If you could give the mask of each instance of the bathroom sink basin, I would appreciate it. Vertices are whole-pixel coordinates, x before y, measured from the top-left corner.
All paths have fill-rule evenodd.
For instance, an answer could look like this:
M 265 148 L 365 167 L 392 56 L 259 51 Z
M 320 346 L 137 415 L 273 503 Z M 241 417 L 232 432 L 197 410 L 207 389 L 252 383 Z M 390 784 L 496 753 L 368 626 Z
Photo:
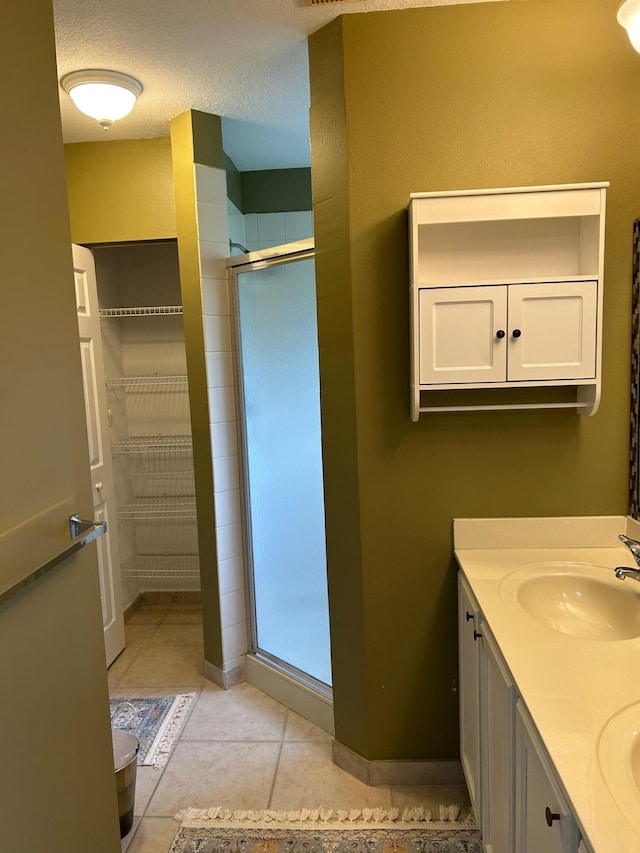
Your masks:
M 620 809 L 630 822 L 640 830 L 640 703 L 634 703 L 620 711 L 609 720 L 601 734 L 598 746 L 598 760 L 603 777 L 612 795 Z
M 589 640 L 618 641 L 640 637 L 640 584 L 635 581 L 616 579 L 612 568 L 580 563 L 545 563 L 529 566 L 511 573 L 501 583 L 501 594 L 516 601 L 526 612 L 544 626 L 562 633 Z

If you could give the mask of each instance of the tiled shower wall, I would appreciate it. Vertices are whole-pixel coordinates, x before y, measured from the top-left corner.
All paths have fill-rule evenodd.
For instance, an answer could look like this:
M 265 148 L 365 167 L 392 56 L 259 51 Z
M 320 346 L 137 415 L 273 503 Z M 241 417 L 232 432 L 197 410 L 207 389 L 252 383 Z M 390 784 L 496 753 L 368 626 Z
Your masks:
M 195 164 L 195 177 L 201 285 L 215 498 L 215 515 L 223 656 L 221 679 L 226 687 L 242 679 L 244 671 L 244 656 L 248 649 L 240 478 L 237 412 L 237 387 L 233 354 L 234 324 L 225 261 L 229 254 L 229 231 L 227 215 L 226 177 L 225 170 Z
M 313 223 L 311 211 L 299 211 L 264 213 L 251 213 L 243 214 L 232 202 L 228 201 L 229 238 L 235 243 L 240 243 L 250 251 L 254 251 L 313 237 Z M 237 254 L 241 251 L 234 247 L 232 254 Z

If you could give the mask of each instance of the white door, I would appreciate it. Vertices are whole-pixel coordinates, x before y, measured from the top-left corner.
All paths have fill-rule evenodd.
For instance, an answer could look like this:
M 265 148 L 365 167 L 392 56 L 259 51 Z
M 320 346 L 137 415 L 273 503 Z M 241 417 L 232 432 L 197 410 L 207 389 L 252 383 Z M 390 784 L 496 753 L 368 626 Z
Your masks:
M 422 288 L 419 295 L 420 333 L 420 384 L 486 383 L 506 381 L 507 335 L 507 288 L 503 286 L 480 286 L 476 287 Z
M 508 380 L 543 380 L 584 379 L 595 377 L 596 348 L 597 284 L 594 281 L 509 285 L 509 337 Z
M 104 377 L 95 267 L 92 253 L 87 248 L 73 245 L 74 273 L 86 415 L 94 512 L 94 520 L 107 522 L 107 534 L 97 539 L 101 598 L 107 666 L 111 664 L 125 646 L 124 624 L 120 575 L 120 565 L 115 512 L 115 502 L 110 449 L 108 441 L 108 415 Z

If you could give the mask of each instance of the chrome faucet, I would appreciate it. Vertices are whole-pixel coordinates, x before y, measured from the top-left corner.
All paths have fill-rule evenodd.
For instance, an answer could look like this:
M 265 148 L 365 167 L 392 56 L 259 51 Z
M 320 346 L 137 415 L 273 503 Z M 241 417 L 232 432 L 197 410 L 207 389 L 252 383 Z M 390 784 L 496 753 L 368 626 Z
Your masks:
M 640 542 L 620 533 L 618 539 L 629 548 L 639 568 L 622 567 L 618 567 L 614 570 L 616 578 L 623 580 L 628 577 L 632 578 L 640 582 Z

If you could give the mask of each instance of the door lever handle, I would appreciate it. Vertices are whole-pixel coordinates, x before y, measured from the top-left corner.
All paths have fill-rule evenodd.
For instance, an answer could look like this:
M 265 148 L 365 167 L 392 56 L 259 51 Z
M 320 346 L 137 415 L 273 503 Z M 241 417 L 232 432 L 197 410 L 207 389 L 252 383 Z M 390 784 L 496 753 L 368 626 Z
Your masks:
M 95 529 L 95 530 L 100 529 L 100 532 L 106 532 L 106 522 L 96 522 L 92 520 L 82 520 L 78 513 L 68 517 L 69 525 L 70 538 L 75 539 L 88 533 Z

